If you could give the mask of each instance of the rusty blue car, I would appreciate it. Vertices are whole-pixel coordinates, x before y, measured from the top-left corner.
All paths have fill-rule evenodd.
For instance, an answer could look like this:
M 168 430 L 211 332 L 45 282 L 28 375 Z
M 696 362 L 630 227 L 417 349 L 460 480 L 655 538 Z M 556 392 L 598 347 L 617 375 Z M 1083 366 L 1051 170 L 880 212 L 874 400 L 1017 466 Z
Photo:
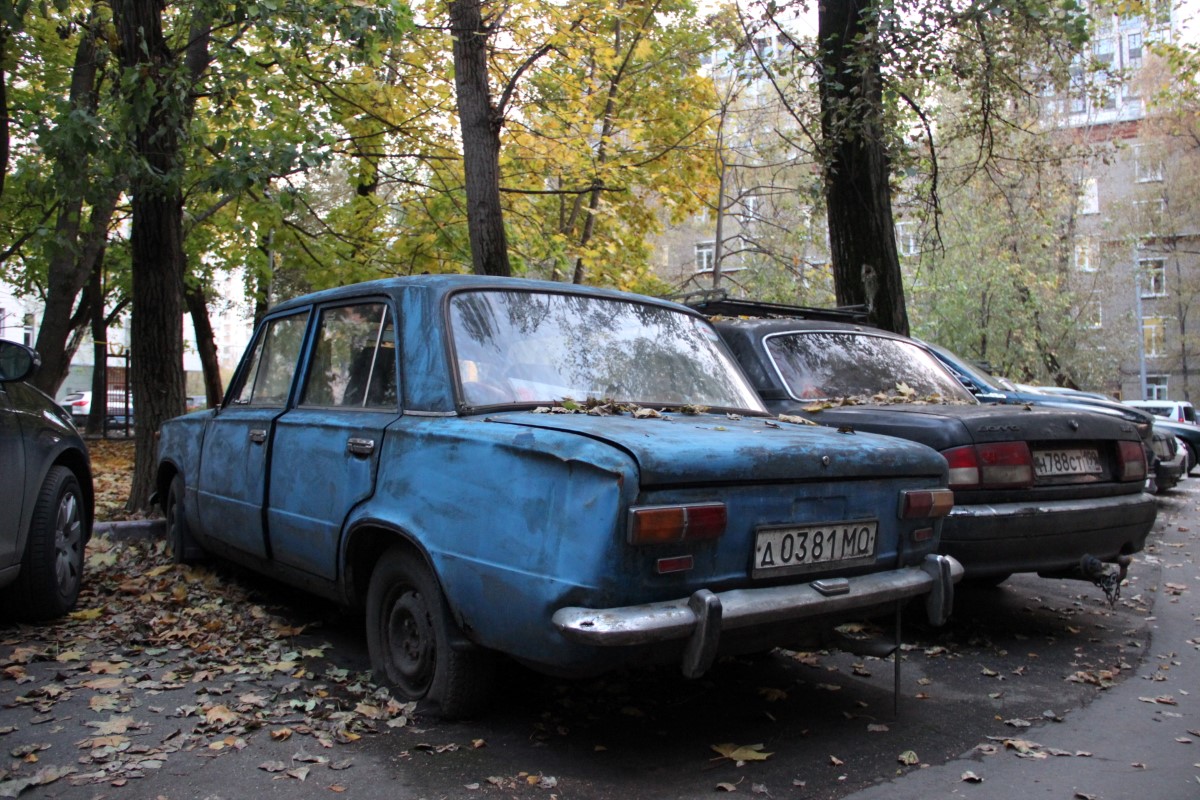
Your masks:
M 629 294 L 557 283 L 470 276 L 416 276 L 341 287 L 281 302 L 261 322 L 219 408 L 175 418 L 162 426 L 157 476 L 172 552 L 181 561 L 214 553 L 364 612 L 371 666 L 400 695 L 448 718 L 479 713 L 494 693 L 495 659 L 502 655 L 553 675 L 591 675 L 626 665 L 675 662 L 686 676 L 702 675 L 719 655 L 814 641 L 834 625 L 918 600 L 934 624 L 948 616 L 961 565 L 936 553 L 942 520 L 953 505 L 945 459 L 923 445 L 871 434 L 846 433 L 770 416 L 707 319 L 681 305 Z

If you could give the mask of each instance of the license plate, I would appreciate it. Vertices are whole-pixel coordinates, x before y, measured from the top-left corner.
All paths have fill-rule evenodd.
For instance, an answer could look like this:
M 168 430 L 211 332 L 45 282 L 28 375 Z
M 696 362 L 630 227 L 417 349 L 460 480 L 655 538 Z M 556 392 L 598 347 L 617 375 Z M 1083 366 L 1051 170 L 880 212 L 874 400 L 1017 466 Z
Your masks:
M 1035 451 L 1033 455 L 1035 476 L 1039 477 L 1092 474 L 1104 472 L 1097 449 L 1068 449 L 1066 450 L 1049 450 Z
M 873 520 L 818 523 L 805 526 L 768 527 L 757 529 L 753 575 L 817 571 L 843 565 L 848 562 L 869 561 L 874 559 L 876 543 L 877 521 Z

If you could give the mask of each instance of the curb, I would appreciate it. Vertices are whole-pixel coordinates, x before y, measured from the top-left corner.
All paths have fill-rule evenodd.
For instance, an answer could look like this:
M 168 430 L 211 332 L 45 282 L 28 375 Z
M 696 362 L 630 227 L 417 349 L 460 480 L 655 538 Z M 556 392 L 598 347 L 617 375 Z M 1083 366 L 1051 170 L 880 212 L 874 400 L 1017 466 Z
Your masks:
M 162 538 L 165 534 L 165 519 L 149 519 L 141 520 L 102 522 L 93 525 L 93 536 L 105 536 L 116 541 L 139 540 L 147 540 L 155 538 Z

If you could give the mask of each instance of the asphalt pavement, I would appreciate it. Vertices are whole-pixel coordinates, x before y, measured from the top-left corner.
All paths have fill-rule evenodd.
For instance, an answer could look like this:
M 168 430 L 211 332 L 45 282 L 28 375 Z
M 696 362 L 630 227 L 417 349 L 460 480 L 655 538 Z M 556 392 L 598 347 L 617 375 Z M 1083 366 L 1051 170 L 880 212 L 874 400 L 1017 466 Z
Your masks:
M 564 682 L 512 668 L 493 714 L 473 721 L 446 724 L 388 700 L 368 680 L 361 620 L 315 599 L 226 566 L 193 571 L 169 564 L 154 524 L 117 525 L 88 555 L 97 571 L 74 618 L 46 626 L 0 626 L 0 798 L 232 800 L 249 796 L 310 800 L 341 794 L 361 800 L 536 798 L 540 800 L 685 800 L 723 793 L 799 800 L 973 798 L 1092 800 L 1200 800 L 1200 477 L 1160 499 L 1159 521 L 1114 607 L 1090 584 L 1017 575 L 998 589 L 963 591 L 952 623 L 940 629 L 907 628 L 899 715 L 892 714 L 892 664 L 833 651 L 726 660 L 702 679 L 684 682 L 672 669 L 630 671 L 587 682 Z M 716 756 L 724 742 L 744 746 L 747 757 Z
M 988 738 L 946 763 L 907 773 L 902 777 L 847 796 L 852 800 L 938 798 L 1096 800 L 1196 800 L 1200 795 L 1200 482 L 1194 477 L 1162 500 L 1152 548 L 1136 558 L 1153 572 L 1144 575 L 1141 591 L 1153 594 L 1153 615 L 1147 618 L 1151 643 L 1133 677 L 1122 680 L 1086 706 L 1056 721 L 1046 720 L 1008 738 Z

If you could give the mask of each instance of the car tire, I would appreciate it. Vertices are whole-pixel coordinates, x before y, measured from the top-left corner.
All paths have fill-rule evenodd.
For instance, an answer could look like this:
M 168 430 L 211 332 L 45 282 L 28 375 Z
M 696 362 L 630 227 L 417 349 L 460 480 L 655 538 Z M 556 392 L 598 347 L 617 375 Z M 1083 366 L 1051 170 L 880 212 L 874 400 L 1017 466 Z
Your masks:
M 190 564 L 203 560 L 204 552 L 192 536 L 187 525 L 184 503 L 185 499 L 185 484 L 182 474 L 176 474 L 170 483 L 165 510 L 167 544 L 173 562 L 177 564 Z
M 436 577 L 420 556 L 412 551 L 396 548 L 386 552 L 373 570 L 368 590 L 366 614 L 368 648 L 373 669 L 379 677 L 394 688 L 403 701 L 428 701 L 442 718 L 455 719 L 473 716 L 482 711 L 490 700 L 495 671 L 492 654 L 470 643 L 454 623 Z
M 1198 463 L 1197 451 L 1193 444 L 1182 440 L 1186 451 L 1186 463 L 1185 476 L 1189 474 L 1194 470 Z
M 83 491 L 75 474 L 65 466 L 54 466 L 48 472 L 36 500 L 18 578 L 0 594 L 0 605 L 6 609 L 6 615 L 21 621 L 36 622 L 61 617 L 75 607 L 82 584 L 84 550 L 90 521 L 87 516 Z

